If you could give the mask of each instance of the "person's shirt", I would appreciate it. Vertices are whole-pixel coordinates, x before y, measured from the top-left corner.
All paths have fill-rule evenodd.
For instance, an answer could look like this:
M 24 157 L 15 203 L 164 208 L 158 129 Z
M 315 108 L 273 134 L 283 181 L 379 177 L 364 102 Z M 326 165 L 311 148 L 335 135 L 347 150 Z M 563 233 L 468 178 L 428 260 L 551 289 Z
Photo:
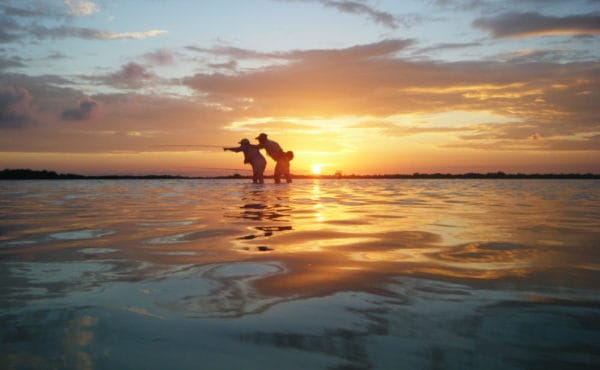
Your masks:
M 283 151 L 279 144 L 277 142 L 270 140 L 266 139 L 265 142 L 257 146 L 260 148 L 264 148 L 269 156 L 276 161 L 282 157 Z
M 244 163 L 250 163 L 252 164 L 257 162 L 258 161 L 264 161 L 264 157 L 263 156 L 260 152 L 258 146 L 252 145 L 240 145 L 240 147 L 231 149 L 235 152 L 240 152 L 240 151 L 244 153 Z

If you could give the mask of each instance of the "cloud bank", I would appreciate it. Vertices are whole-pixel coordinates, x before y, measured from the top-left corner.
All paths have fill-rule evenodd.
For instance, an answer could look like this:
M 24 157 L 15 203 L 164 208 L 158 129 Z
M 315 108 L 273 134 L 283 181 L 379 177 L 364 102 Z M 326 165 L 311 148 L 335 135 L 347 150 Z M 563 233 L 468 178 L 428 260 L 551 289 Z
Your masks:
M 474 26 L 489 32 L 494 38 L 520 38 L 540 36 L 586 35 L 600 35 L 600 14 L 594 13 L 561 17 L 547 16 L 538 13 L 530 12 L 524 13 L 512 12 L 501 14 L 496 16 L 476 19 L 473 23 Z
M 34 109 L 32 102 L 32 97 L 28 90 L 24 88 L 15 86 L 5 86 L 0 88 L 0 128 L 17 128 L 29 122 L 33 119 Z

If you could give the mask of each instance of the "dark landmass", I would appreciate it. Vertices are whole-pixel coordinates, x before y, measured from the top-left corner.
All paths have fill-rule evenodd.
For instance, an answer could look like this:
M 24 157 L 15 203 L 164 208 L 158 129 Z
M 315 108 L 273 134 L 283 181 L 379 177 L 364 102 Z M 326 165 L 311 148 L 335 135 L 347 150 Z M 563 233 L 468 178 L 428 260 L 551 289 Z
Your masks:
M 509 174 L 502 172 L 491 172 L 489 173 L 475 173 L 453 174 L 433 173 L 425 174 L 421 173 L 405 174 L 352 175 L 344 175 L 340 173 L 332 175 L 294 175 L 293 177 L 297 179 L 600 179 L 600 174 L 594 174 L 590 173 L 582 174 L 577 173 L 559 174 L 522 174 L 524 173 Z M 0 172 L 0 180 L 62 180 L 97 179 L 101 180 L 106 179 L 126 179 L 124 180 L 137 179 L 147 180 L 156 179 L 251 179 L 251 176 L 236 174 L 224 176 L 198 177 L 193 177 L 174 175 L 112 175 L 90 176 L 69 173 L 65 174 L 60 174 L 53 171 L 44 170 L 18 169 L 5 169 Z M 265 176 L 265 178 L 270 178 L 270 176 Z

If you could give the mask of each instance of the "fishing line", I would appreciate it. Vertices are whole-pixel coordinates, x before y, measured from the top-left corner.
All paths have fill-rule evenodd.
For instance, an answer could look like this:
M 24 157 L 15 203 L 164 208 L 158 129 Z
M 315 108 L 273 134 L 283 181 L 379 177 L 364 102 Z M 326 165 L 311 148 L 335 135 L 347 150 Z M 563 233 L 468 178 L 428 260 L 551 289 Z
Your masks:
M 223 147 L 224 146 L 214 145 L 209 145 L 191 144 L 161 144 L 157 145 L 151 145 L 151 147 L 195 147 L 214 148 L 218 148 L 222 149 Z

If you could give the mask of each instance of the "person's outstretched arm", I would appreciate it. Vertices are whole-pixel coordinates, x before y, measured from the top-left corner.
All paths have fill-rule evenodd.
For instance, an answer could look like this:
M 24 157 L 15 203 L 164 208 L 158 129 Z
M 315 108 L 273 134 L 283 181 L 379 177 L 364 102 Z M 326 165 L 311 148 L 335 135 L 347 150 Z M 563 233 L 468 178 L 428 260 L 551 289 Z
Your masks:
M 224 147 L 223 150 L 225 151 L 229 151 L 238 152 L 242 151 L 242 148 L 240 147 Z

